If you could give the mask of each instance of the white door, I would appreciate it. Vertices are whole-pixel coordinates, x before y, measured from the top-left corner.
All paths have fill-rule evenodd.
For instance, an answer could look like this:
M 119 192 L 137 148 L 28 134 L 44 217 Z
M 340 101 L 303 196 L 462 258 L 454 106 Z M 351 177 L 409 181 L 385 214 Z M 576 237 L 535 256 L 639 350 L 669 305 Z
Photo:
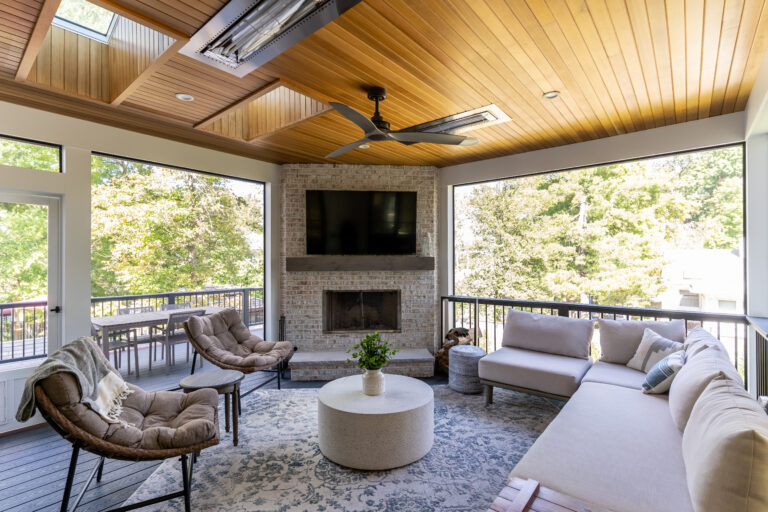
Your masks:
M 61 320 L 60 199 L 52 196 L 0 191 L 0 433 L 34 423 L 18 424 L 14 417 L 26 379 L 32 369 L 48 354 L 56 350 L 61 345 Z M 41 420 L 37 414 L 35 423 Z

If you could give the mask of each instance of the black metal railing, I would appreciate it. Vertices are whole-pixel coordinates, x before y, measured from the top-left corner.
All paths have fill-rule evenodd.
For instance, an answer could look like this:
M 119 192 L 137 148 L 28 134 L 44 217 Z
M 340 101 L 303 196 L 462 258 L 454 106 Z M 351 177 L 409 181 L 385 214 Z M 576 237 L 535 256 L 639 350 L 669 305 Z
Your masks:
M 98 317 L 116 315 L 124 308 L 149 308 L 160 310 L 170 306 L 197 307 L 215 306 L 236 309 L 241 313 L 244 323 L 249 326 L 264 324 L 264 288 L 229 288 L 212 290 L 171 292 L 152 294 L 99 297 L 91 297 L 91 317 Z M 0 364 L 5 363 L 46 356 L 48 351 L 48 310 L 47 301 L 0 304 Z
M 30 359 L 47 355 L 47 301 L 37 301 L 35 302 L 21 302 L 0 304 L 0 363 Z
M 465 327 L 471 331 L 476 344 L 488 352 L 494 351 L 501 347 L 501 341 L 508 311 L 514 309 L 536 313 L 590 319 L 660 320 L 685 319 L 687 332 L 700 325 L 722 341 L 727 349 L 736 368 L 747 383 L 747 320 L 744 314 L 716 313 L 682 310 L 669 310 L 588 304 L 521 300 L 458 296 L 442 296 L 443 315 L 441 317 L 441 342 L 449 327 Z M 592 355 L 595 359 L 599 358 L 599 331 L 596 330 L 592 346 Z M 446 325 L 447 317 L 451 320 L 451 325 Z
M 96 297 L 91 298 L 91 317 L 98 317 L 116 315 L 124 308 L 143 308 L 150 307 L 157 311 L 167 306 L 182 305 L 194 308 L 199 307 L 214 306 L 237 309 L 243 316 L 243 320 L 246 325 L 256 325 L 264 322 L 264 288 L 229 288 L 197 291 L 190 291 L 168 292 L 154 294 Z

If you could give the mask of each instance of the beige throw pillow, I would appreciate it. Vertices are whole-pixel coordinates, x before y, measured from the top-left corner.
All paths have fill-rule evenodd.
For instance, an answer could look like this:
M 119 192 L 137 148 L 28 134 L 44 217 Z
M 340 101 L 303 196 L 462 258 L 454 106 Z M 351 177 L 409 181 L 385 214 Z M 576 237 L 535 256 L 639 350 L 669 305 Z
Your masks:
M 591 340 L 594 329 L 594 321 L 592 320 L 531 313 L 510 309 L 502 338 L 502 346 L 507 347 L 518 348 L 585 359 L 589 357 Z
M 731 379 L 743 388 L 742 379 L 730 361 L 724 358 L 719 348 L 710 347 L 687 359 L 683 367 L 673 380 L 669 394 L 669 402 L 670 412 L 675 423 L 680 431 L 684 431 L 692 410 L 699 397 L 710 382 L 716 379 Z
M 682 445 L 688 488 L 694 509 L 698 512 L 718 512 L 729 511 L 752 512 L 768 510 L 768 417 L 758 404 L 749 396 L 739 384 L 729 379 L 717 379 L 710 382 L 696 403 L 684 432 Z
M 649 328 L 646 328 L 639 346 L 633 357 L 627 364 L 628 367 L 647 373 L 654 365 L 668 355 L 683 350 L 683 344 L 668 339 L 658 334 Z
M 598 319 L 601 354 L 600 361 L 626 365 L 635 353 L 642 339 L 645 329 L 649 328 L 658 334 L 672 341 L 681 342 L 685 339 L 686 333 L 685 321 L 681 319 L 668 321 L 638 321 Z

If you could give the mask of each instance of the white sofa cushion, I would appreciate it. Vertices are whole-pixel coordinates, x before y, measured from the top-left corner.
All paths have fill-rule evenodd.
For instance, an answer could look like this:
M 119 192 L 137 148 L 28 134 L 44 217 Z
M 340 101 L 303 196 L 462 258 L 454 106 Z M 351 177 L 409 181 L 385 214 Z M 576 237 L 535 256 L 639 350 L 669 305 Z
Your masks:
M 724 345 L 714 336 L 703 328 L 699 326 L 689 332 L 683 344 L 686 355 L 689 358 L 706 349 L 706 348 L 715 347 L 719 349 L 727 356 L 727 351 Z
M 582 378 L 591 365 L 591 360 L 571 357 L 517 348 L 503 347 L 482 358 L 478 364 L 479 378 L 486 380 L 566 397 L 571 396 L 578 388 Z
M 669 416 L 667 401 L 665 395 L 646 395 L 635 389 L 591 382 L 585 382 L 515 467 L 511 476 L 536 479 L 543 485 L 582 500 L 599 508 L 609 509 L 615 512 L 692 512 L 693 508 L 688 495 L 686 477 L 682 454 L 682 436 Z
M 760 406 L 746 392 L 739 384 L 729 379 L 717 379 L 710 382 L 696 402 L 684 432 L 682 446 L 690 495 L 697 512 L 717 512 L 726 511 L 755 512 L 768 510 L 768 417 Z
M 647 373 L 655 364 L 670 354 L 683 350 L 683 343 L 672 341 L 660 335 L 651 329 L 646 327 L 640 343 L 634 355 L 627 364 L 628 367 Z
M 656 363 L 647 374 L 642 386 L 643 392 L 649 394 L 656 394 L 665 393 L 669 390 L 674 379 L 678 372 L 682 369 L 685 359 L 685 354 L 683 350 L 668 355 Z
M 621 364 L 608 363 L 599 361 L 593 364 L 582 380 L 582 383 L 592 382 L 616 385 L 639 390 L 641 388 L 646 376 L 643 372 L 638 371 Z
M 743 382 L 740 376 L 723 351 L 717 347 L 709 347 L 690 357 L 686 356 L 686 362 L 673 381 L 669 393 L 669 403 L 671 416 L 681 432 L 684 430 L 696 402 L 709 383 L 713 380 L 720 378 L 729 378 L 743 387 Z
M 601 353 L 601 361 L 626 365 L 635 353 L 642 339 L 645 328 L 649 328 L 658 334 L 672 341 L 683 342 L 686 335 L 685 320 L 659 321 L 635 321 L 598 319 L 599 334 Z
M 594 330 L 594 321 L 590 320 L 531 313 L 510 309 L 507 318 L 502 340 L 502 347 L 518 348 L 587 359 L 589 357 L 590 349 L 590 343 Z

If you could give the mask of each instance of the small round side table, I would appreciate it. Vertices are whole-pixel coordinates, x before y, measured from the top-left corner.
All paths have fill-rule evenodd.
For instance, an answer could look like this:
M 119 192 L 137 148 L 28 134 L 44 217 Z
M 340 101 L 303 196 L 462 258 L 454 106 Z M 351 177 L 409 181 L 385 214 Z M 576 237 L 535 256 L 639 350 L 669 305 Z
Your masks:
M 482 392 L 482 386 L 478 374 L 478 363 L 480 359 L 486 355 L 486 351 L 479 347 L 470 345 L 456 345 L 449 350 L 449 387 L 458 392 L 466 394 L 476 394 Z
M 186 393 L 205 388 L 213 388 L 220 394 L 224 394 L 225 404 L 225 426 L 226 432 L 230 432 L 230 419 L 231 419 L 233 435 L 233 442 L 234 446 L 238 446 L 238 424 L 240 389 L 240 383 L 244 377 L 244 373 L 234 370 L 216 370 L 198 373 L 183 378 L 179 383 L 179 387 Z

